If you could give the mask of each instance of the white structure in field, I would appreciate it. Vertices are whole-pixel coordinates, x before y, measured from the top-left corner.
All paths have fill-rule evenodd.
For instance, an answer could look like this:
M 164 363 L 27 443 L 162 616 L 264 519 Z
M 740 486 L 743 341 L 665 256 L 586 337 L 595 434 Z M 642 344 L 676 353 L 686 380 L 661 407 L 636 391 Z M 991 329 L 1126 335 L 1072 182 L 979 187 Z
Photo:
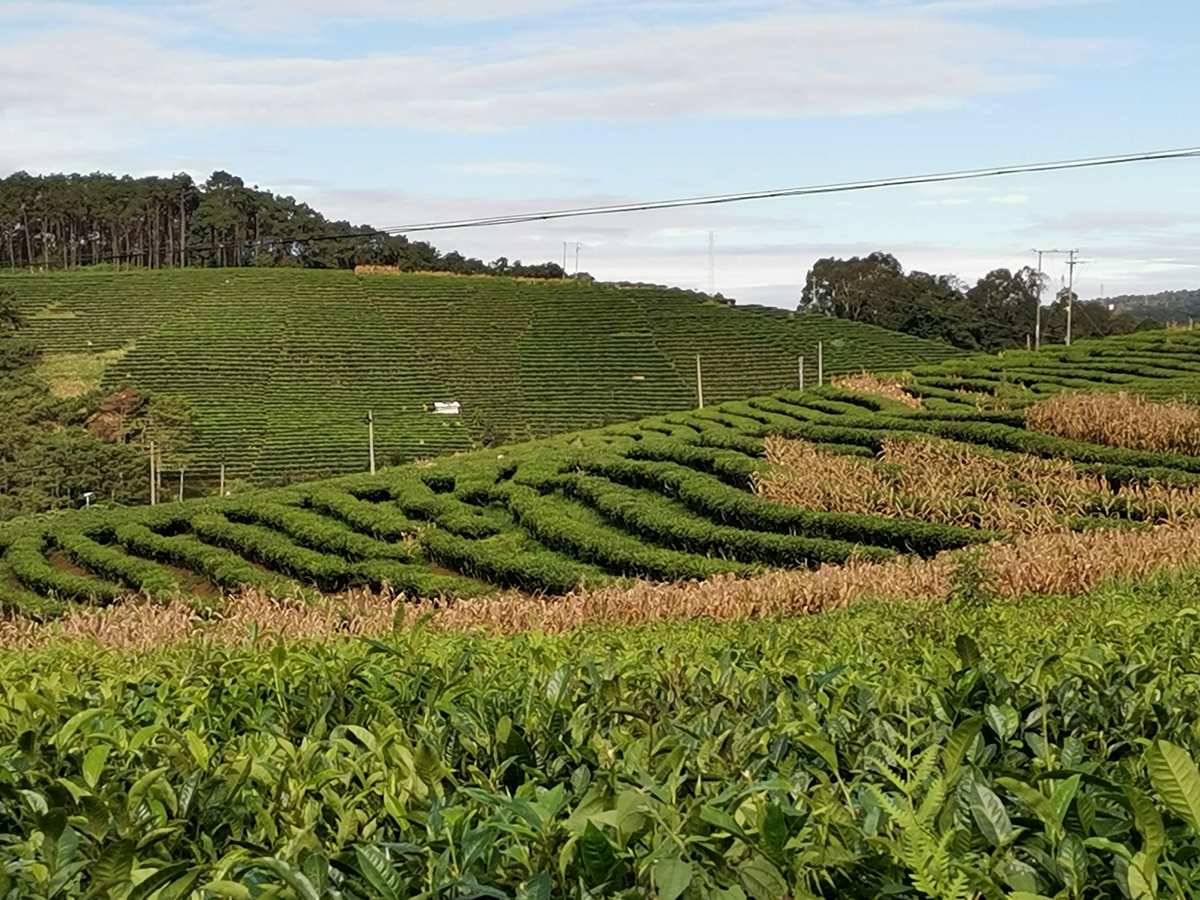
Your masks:
M 440 415 L 459 415 L 461 411 L 461 404 L 457 401 L 435 401 L 433 404 L 433 413 Z

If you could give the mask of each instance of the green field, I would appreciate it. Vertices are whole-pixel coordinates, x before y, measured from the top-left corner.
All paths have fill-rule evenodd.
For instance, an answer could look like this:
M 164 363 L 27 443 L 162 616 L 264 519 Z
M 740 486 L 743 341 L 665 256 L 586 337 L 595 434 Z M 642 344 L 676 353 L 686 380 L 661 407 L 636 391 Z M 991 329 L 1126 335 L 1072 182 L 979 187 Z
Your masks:
M 1197 573 L 1070 597 L 988 605 L 876 604 L 790 621 L 721 625 L 704 622 L 499 640 L 407 630 L 385 640 L 233 645 L 197 641 L 136 655 L 84 642 L 0 655 L 0 897 L 235 898 L 390 900 L 443 897 L 740 900 L 979 898 L 1193 898 L 1200 889 L 1200 778 L 1194 764 L 1200 707 L 1196 676 Z
M 49 356 L 51 372 L 56 355 L 127 350 L 102 376 L 106 389 L 127 386 L 184 397 L 193 404 L 199 436 L 190 468 L 193 478 L 212 479 L 224 461 L 230 477 L 275 481 L 360 471 L 367 467 L 365 413 L 375 413 L 379 461 L 399 462 L 689 408 L 696 400 L 695 356 L 701 356 L 706 403 L 719 402 L 796 386 L 798 356 L 806 356 L 809 380 L 815 379 L 817 343 L 822 341 L 826 373 L 897 368 L 945 358 L 955 352 L 944 345 L 849 322 L 761 308 L 738 309 L 677 289 L 437 275 L 358 276 L 342 271 L 259 269 L 193 270 L 5 275 L 0 285 L 14 291 L 30 335 Z M 433 415 L 433 401 L 460 401 L 460 417 Z
M 1113 485 L 1153 482 L 1184 488 L 1200 484 L 1200 457 L 1068 439 L 1026 428 L 1021 407 L 1070 388 L 1124 389 L 1157 398 L 1200 393 L 1200 336 L 1190 332 L 1157 332 L 1064 348 L 957 359 L 913 369 L 905 391 L 924 400 L 923 408 L 831 387 L 790 391 L 386 470 L 376 477 L 360 475 L 209 500 L 127 509 L 96 508 L 49 518 L 19 518 L 0 528 L 0 597 L 8 608 L 51 617 L 73 602 L 111 602 L 132 592 L 163 598 L 255 585 L 277 595 L 311 587 L 330 593 L 352 587 L 391 588 L 414 597 L 465 597 L 504 587 L 551 595 L 630 578 L 670 581 L 914 554 L 925 557 L 1007 536 L 1001 532 L 909 517 L 805 509 L 773 502 L 751 490 L 751 478 L 766 471 L 762 444 L 769 434 L 800 438 L 850 459 L 872 459 L 889 437 L 936 437 L 1016 458 L 1063 459 Z M 1157 501 L 1110 497 L 1089 504 L 1067 525 L 1078 528 L 1149 525 L 1158 519 Z

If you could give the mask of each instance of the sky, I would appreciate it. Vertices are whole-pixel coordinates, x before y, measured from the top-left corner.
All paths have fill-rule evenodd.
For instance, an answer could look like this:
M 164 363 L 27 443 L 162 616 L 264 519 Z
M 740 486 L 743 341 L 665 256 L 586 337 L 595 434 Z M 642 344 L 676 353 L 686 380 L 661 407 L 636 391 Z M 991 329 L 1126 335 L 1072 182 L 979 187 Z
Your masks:
M 816 184 L 1200 145 L 1196 90 L 1200 83 L 1200 4 L 1190 0 L 794 0 L 182 0 L 0 0 L 0 172 L 107 171 L 140 175 L 188 171 L 200 181 L 217 168 L 308 203 L 331 217 L 385 227 L 432 220 Z M 649 281 L 707 290 L 711 231 L 715 288 L 741 302 L 793 307 L 815 259 L 887 250 L 909 268 L 975 279 L 993 268 L 1032 264 L 1034 248 L 1078 248 L 1077 288 L 1082 297 L 1200 287 L 1200 158 L 1093 170 L 425 234 L 439 249 L 527 261 L 566 260 L 602 279 Z M 1065 260 L 1050 255 L 1045 268 L 1057 285 Z

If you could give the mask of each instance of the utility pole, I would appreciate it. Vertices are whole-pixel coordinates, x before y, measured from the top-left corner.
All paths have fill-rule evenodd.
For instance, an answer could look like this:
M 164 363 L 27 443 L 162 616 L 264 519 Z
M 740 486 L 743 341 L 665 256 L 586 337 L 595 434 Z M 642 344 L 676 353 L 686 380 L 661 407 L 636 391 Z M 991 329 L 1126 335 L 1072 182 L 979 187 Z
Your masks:
M 579 258 L 581 243 L 577 241 L 575 243 L 575 268 L 574 273 L 577 278 L 579 271 Z
M 1037 293 L 1035 319 L 1034 340 L 1034 349 L 1039 351 L 1040 347 L 1041 328 L 1040 326 L 1043 290 L 1043 254 L 1047 251 L 1039 250 L 1035 250 L 1037 257 Z
M 823 342 L 818 341 L 817 367 L 818 369 L 818 386 L 823 385 Z
M 219 488 L 219 497 L 225 497 L 225 481 L 226 467 L 224 461 L 220 465 Z
M 184 470 L 182 467 L 179 471 L 178 492 L 178 500 L 181 501 L 184 499 Z
M 708 294 L 711 296 L 715 295 L 715 257 L 714 253 L 715 243 L 715 231 L 710 230 L 708 233 Z
M 805 386 L 804 381 L 804 358 L 802 354 L 798 359 L 799 390 L 803 391 Z
M 696 354 L 696 361 L 697 394 L 698 398 L 698 408 L 703 408 L 704 404 L 703 395 L 702 372 L 700 355 Z
M 1076 257 L 1078 250 L 1074 249 L 1068 251 L 1068 274 L 1067 297 L 1066 332 L 1065 344 L 1070 347 L 1072 336 L 1072 317 L 1073 295 L 1073 275 L 1074 269 L 1077 264 Z
M 369 410 L 364 420 L 368 427 L 369 461 L 369 473 L 372 475 L 376 474 L 374 438 L 374 426 L 373 411 Z
M 568 242 L 564 240 L 563 244 L 562 265 L 563 277 L 567 277 L 567 254 Z
M 151 506 L 156 505 L 157 500 L 156 481 L 155 446 L 154 442 L 150 441 L 149 445 L 150 473 L 150 486 L 149 501 Z

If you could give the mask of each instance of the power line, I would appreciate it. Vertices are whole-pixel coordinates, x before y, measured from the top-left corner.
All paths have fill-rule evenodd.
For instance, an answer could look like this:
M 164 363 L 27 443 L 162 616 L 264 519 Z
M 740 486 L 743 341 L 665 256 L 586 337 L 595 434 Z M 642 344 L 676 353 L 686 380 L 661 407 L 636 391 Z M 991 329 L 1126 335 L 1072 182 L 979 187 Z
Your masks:
M 240 246 L 254 246 L 377 237 L 395 237 L 410 233 L 529 223 L 579 217 L 728 204 L 759 200 L 843 193 L 894 187 L 943 183 L 1024 174 L 1092 168 L 1146 162 L 1200 157 L 1200 147 L 1184 148 L 1021 164 L 832 183 L 750 192 L 698 196 L 650 201 L 580 207 L 464 219 L 426 221 L 375 229 L 365 227 L 345 232 L 314 235 L 270 236 L 240 242 Z M 201 253 L 210 248 L 238 246 L 239 242 L 215 242 L 206 247 L 187 247 L 188 254 Z
M 848 192 L 900 186 L 940 183 L 1021 174 L 1089 168 L 1141 162 L 1200 157 L 1200 147 L 1186 148 L 1003 166 L 977 169 L 957 170 L 847 182 L 830 183 L 752 192 L 698 196 L 652 201 L 570 208 L 478 218 L 421 222 L 387 227 L 371 233 L 379 235 L 520 223 L 594 215 L 746 202 L 754 200 Z

